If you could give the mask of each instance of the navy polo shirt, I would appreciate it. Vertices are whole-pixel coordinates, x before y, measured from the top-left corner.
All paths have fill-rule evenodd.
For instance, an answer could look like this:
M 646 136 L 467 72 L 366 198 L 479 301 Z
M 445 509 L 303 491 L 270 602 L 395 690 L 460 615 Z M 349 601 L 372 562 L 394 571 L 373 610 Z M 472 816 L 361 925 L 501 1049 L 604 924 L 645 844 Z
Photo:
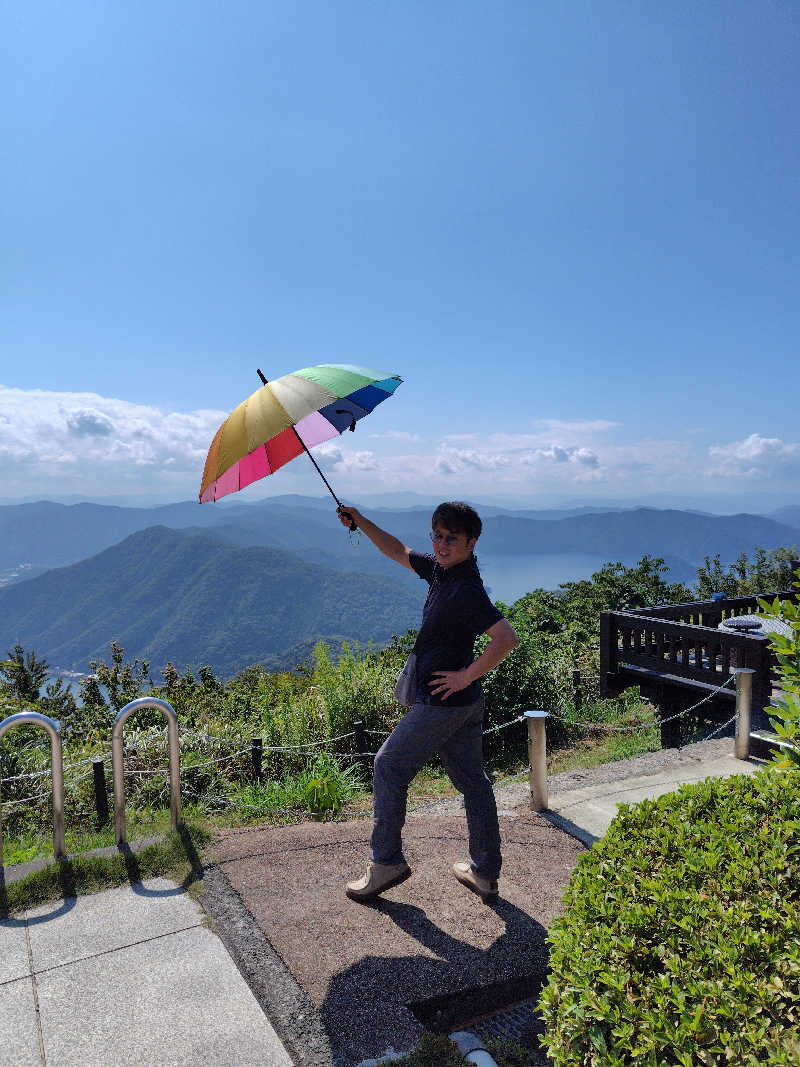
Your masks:
M 424 640 L 417 650 L 417 701 L 431 705 L 457 707 L 472 704 L 482 696 L 480 680 L 445 699 L 432 693 L 429 684 L 435 671 L 463 669 L 473 663 L 475 639 L 504 617 L 487 595 L 474 556 L 450 568 L 443 568 L 432 555 L 410 551 L 409 562 L 418 576 L 429 583 L 429 591 L 423 610 Z

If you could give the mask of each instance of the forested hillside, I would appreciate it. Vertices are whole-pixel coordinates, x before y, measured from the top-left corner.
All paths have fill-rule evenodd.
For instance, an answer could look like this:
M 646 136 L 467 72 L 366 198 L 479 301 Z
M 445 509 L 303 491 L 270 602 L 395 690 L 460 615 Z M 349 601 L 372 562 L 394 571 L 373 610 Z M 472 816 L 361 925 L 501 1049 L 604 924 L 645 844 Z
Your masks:
M 387 578 L 334 571 L 278 549 L 235 547 L 205 535 L 179 533 L 163 527 L 152 527 L 85 561 L 0 590 L 0 647 L 4 650 L 18 643 L 32 648 L 57 669 L 85 671 L 89 660 L 106 656 L 111 640 L 119 641 L 132 656 L 149 659 L 157 668 L 171 660 L 181 671 L 186 665 L 210 664 L 219 676 L 228 677 L 251 664 L 293 668 L 299 655 L 319 639 L 384 642 L 418 622 L 426 587 L 419 581 L 419 591 Z

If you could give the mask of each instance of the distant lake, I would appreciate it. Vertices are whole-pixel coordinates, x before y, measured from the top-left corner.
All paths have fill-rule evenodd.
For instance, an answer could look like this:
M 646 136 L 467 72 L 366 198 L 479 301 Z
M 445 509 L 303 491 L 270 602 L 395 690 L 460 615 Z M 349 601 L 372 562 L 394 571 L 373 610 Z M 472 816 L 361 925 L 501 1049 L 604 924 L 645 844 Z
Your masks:
M 510 604 L 536 588 L 556 590 L 561 583 L 589 578 L 607 562 L 606 556 L 584 553 L 490 556 L 477 552 L 478 560 L 484 582 L 493 600 L 499 599 Z

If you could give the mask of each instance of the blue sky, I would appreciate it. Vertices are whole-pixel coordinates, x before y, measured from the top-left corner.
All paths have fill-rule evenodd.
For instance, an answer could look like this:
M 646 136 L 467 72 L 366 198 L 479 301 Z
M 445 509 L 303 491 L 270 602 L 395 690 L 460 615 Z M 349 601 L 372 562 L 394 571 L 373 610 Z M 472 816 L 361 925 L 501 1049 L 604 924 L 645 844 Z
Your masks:
M 258 385 L 256 366 L 272 378 L 312 363 L 347 361 L 401 374 L 405 385 L 354 434 L 322 447 L 320 459 L 346 500 L 393 491 L 537 503 L 621 499 L 742 510 L 800 500 L 800 428 L 797 413 L 800 234 L 800 9 L 795 3 L 445 2 L 244 2 L 31 3 L 6 6 L 0 52 L 4 161 L 0 173 L 0 454 L 3 499 L 78 497 L 154 502 L 195 497 L 207 447 L 222 417 Z M 233 499 L 276 493 L 324 491 L 304 459 Z

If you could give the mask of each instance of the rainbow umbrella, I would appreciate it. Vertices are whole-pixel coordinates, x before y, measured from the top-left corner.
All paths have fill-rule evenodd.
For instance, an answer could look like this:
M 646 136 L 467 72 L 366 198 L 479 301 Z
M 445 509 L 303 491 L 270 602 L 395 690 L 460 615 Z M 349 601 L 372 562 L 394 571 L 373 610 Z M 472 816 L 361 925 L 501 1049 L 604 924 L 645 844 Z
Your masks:
M 309 450 L 348 429 L 354 430 L 356 422 L 390 396 L 402 381 L 401 377 L 347 364 L 325 364 L 301 369 L 270 382 L 259 372 L 263 385 L 235 409 L 221 425 L 211 444 L 206 461 L 200 491 L 200 503 L 217 500 L 271 474 L 305 450 L 337 504 L 342 506 Z

